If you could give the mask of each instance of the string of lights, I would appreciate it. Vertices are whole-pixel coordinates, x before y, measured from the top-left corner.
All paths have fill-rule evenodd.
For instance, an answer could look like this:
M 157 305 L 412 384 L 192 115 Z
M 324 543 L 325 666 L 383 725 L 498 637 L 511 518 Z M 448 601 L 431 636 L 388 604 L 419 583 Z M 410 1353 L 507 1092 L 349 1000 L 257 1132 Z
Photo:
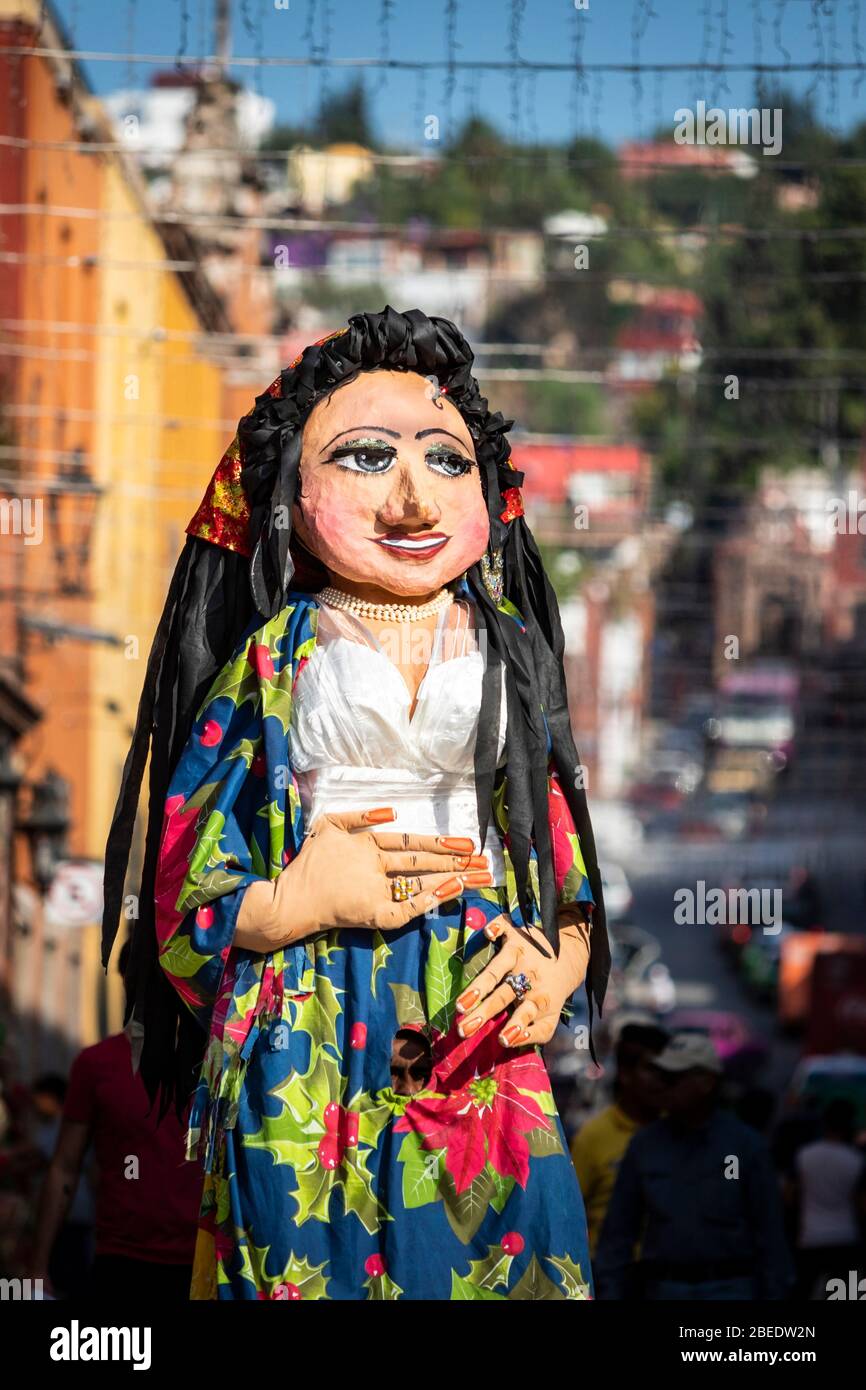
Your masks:
M 113 141 L 56 139 L 44 140 L 0 133 L 0 147 L 49 152 L 64 151 L 88 154 L 116 154 L 145 160 L 149 155 L 168 162 L 177 152 L 163 146 L 149 145 L 138 137 Z M 619 165 L 627 170 L 638 162 L 632 152 L 611 150 L 603 155 L 570 155 L 567 147 L 545 146 L 541 151 L 531 147 L 524 150 L 503 148 L 497 155 L 497 163 L 538 169 L 540 158 L 552 168 L 582 171 L 608 170 Z M 372 166 L 401 169 L 417 168 L 426 173 L 430 165 L 449 164 L 457 167 L 482 168 L 489 163 L 489 156 L 445 148 L 442 153 L 431 147 L 428 151 L 404 153 L 364 150 L 364 163 Z M 196 156 L 223 157 L 241 155 L 246 163 L 271 163 L 297 156 L 299 149 L 324 161 L 336 161 L 346 158 L 340 150 L 327 147 L 292 146 L 268 148 L 202 145 L 196 147 Z M 866 167 L 866 158 L 855 156 L 832 156 L 825 159 L 810 159 L 805 156 L 788 160 L 775 156 L 770 160 L 755 161 L 756 169 L 763 175 L 798 173 L 811 170 L 852 170 Z M 675 165 L 660 155 L 653 160 L 643 149 L 638 159 L 641 173 L 650 171 L 666 175 L 684 170 L 707 178 L 732 176 L 730 167 L 722 158 L 713 163 L 696 154 L 692 160 L 682 159 Z M 715 148 L 695 146 L 694 151 Z M 717 147 L 724 156 L 726 147 Z
M 571 60 L 552 60 L 500 58 L 428 58 L 334 57 L 318 51 L 315 56 L 294 57 L 285 55 L 186 55 L 10 45 L 3 52 L 12 57 L 43 57 L 57 60 L 125 64 L 132 59 L 137 64 L 170 68 L 215 71 L 236 68 L 307 68 L 347 70 L 358 69 L 417 72 L 421 71 L 522 72 L 574 74 Z M 858 72 L 866 70 L 866 60 L 860 58 L 844 62 L 824 60 L 769 62 L 704 62 L 699 59 L 659 62 L 583 61 L 584 72 L 631 76 L 635 74 L 699 72 L 718 75 L 739 73 L 759 75 Z
M 866 225 L 818 227 L 791 227 L 785 226 L 751 227 L 728 223 L 711 225 L 693 224 L 680 227 L 609 227 L 602 231 L 579 227 L 567 237 L 560 233 L 533 229 L 534 234 L 553 243 L 623 240 L 675 241 L 737 239 L 752 241 L 799 241 L 814 243 L 825 241 L 866 239 Z M 415 232 L 409 233 L 404 223 L 364 222 L 342 219 L 283 217 L 238 216 L 165 210 L 153 212 L 154 222 L 169 225 L 198 226 L 213 230 L 270 230 L 287 234 L 325 231 L 358 237 L 397 236 L 418 243 L 424 240 Z M 139 212 L 44 203 L 0 203 L 0 217 L 49 216 L 74 220 L 105 222 L 141 222 Z M 425 228 L 424 237 L 456 235 L 464 239 L 473 237 L 524 240 L 528 229 L 503 226 L 486 227 L 482 229 Z

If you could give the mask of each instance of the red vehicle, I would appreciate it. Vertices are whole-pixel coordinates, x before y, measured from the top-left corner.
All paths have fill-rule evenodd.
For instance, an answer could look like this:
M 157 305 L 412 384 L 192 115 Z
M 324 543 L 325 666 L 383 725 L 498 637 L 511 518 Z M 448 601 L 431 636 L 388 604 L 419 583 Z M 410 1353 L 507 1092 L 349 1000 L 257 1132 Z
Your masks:
M 866 951 L 842 949 L 832 953 L 815 956 L 812 967 L 808 1027 L 805 1051 L 810 1054 L 824 1054 L 842 1052 L 866 1055 Z

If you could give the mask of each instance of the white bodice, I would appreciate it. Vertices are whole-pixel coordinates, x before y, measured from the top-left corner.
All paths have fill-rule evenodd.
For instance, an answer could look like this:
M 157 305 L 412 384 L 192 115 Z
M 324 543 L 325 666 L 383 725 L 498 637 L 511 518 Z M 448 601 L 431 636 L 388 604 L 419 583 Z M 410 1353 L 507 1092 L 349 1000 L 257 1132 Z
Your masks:
M 474 773 L 474 751 L 485 662 L 471 626 L 471 605 L 460 600 L 442 611 L 434 635 L 430 659 L 410 718 L 411 698 L 404 678 L 380 641 L 358 616 L 323 604 L 319 606 L 316 643 L 312 656 L 296 680 L 291 717 L 291 756 L 307 826 L 320 812 L 393 805 L 398 817 L 382 829 L 470 837 L 479 852 Z M 485 845 L 495 883 L 505 883 L 504 861 L 497 831 L 491 822 Z M 506 729 L 506 698 L 503 680 L 501 693 L 498 759 L 502 763 Z M 400 623 L 401 641 L 429 641 L 429 635 Z

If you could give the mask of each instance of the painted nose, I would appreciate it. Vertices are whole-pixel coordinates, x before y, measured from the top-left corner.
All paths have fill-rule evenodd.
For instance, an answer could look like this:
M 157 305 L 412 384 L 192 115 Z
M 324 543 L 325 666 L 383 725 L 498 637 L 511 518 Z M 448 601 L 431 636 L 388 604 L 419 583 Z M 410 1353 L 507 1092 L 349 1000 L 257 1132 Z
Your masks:
M 441 518 L 441 509 L 433 495 L 424 484 L 419 484 L 410 468 L 406 467 L 401 470 L 393 488 L 377 514 L 378 519 L 385 525 L 390 527 L 402 525 L 433 525 Z

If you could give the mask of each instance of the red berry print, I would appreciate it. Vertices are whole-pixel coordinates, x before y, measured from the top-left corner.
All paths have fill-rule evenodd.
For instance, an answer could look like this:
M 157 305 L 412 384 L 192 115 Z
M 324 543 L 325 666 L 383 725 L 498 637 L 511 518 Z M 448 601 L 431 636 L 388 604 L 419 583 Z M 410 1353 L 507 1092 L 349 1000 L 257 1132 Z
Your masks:
M 264 777 L 266 772 L 266 760 L 264 754 L 260 752 L 254 756 L 251 765 L 251 773 L 258 778 Z
M 342 1148 L 337 1137 L 329 1133 L 320 1142 L 318 1148 L 318 1157 L 322 1167 L 329 1170 L 336 1169 L 342 1160 Z
M 481 928 L 486 924 L 487 918 L 483 911 L 479 908 L 468 908 L 465 914 L 465 924 L 469 930 L 477 930 Z
M 267 645 L 251 643 L 248 653 L 248 661 L 261 677 L 271 680 L 274 674 L 274 668 L 271 655 Z
M 302 1298 L 301 1292 L 298 1286 L 293 1283 L 280 1283 L 275 1286 L 271 1296 L 273 1299 L 291 1301 L 296 1301 Z
M 367 1037 L 367 1025 L 362 1022 L 356 1022 L 350 1029 L 349 1043 L 350 1047 L 357 1050 L 361 1050 L 366 1047 Z
M 196 914 L 196 926 L 204 930 L 208 930 L 212 925 L 214 920 L 214 912 L 212 908 L 206 905 L 199 908 Z
M 325 1108 L 323 1115 L 326 1129 L 329 1134 L 336 1134 L 339 1125 L 341 1112 L 339 1104 L 335 1102 L 331 1102 Z
M 212 747 L 218 744 L 221 740 L 223 735 L 223 731 L 220 725 L 214 720 L 209 720 L 204 726 L 200 736 L 200 743 L 206 747 Z
M 341 1117 L 340 1137 L 345 1148 L 357 1147 L 359 1138 L 359 1126 L 360 1116 L 359 1112 L 344 1111 Z
M 367 1275 L 372 1278 L 378 1278 L 383 1276 L 385 1272 L 385 1263 L 381 1255 L 375 1254 L 368 1257 L 365 1262 L 364 1268 Z
M 525 1243 L 523 1238 L 517 1231 L 512 1231 L 505 1234 L 501 1241 L 501 1246 L 504 1252 L 510 1255 L 518 1255 L 523 1251 Z

